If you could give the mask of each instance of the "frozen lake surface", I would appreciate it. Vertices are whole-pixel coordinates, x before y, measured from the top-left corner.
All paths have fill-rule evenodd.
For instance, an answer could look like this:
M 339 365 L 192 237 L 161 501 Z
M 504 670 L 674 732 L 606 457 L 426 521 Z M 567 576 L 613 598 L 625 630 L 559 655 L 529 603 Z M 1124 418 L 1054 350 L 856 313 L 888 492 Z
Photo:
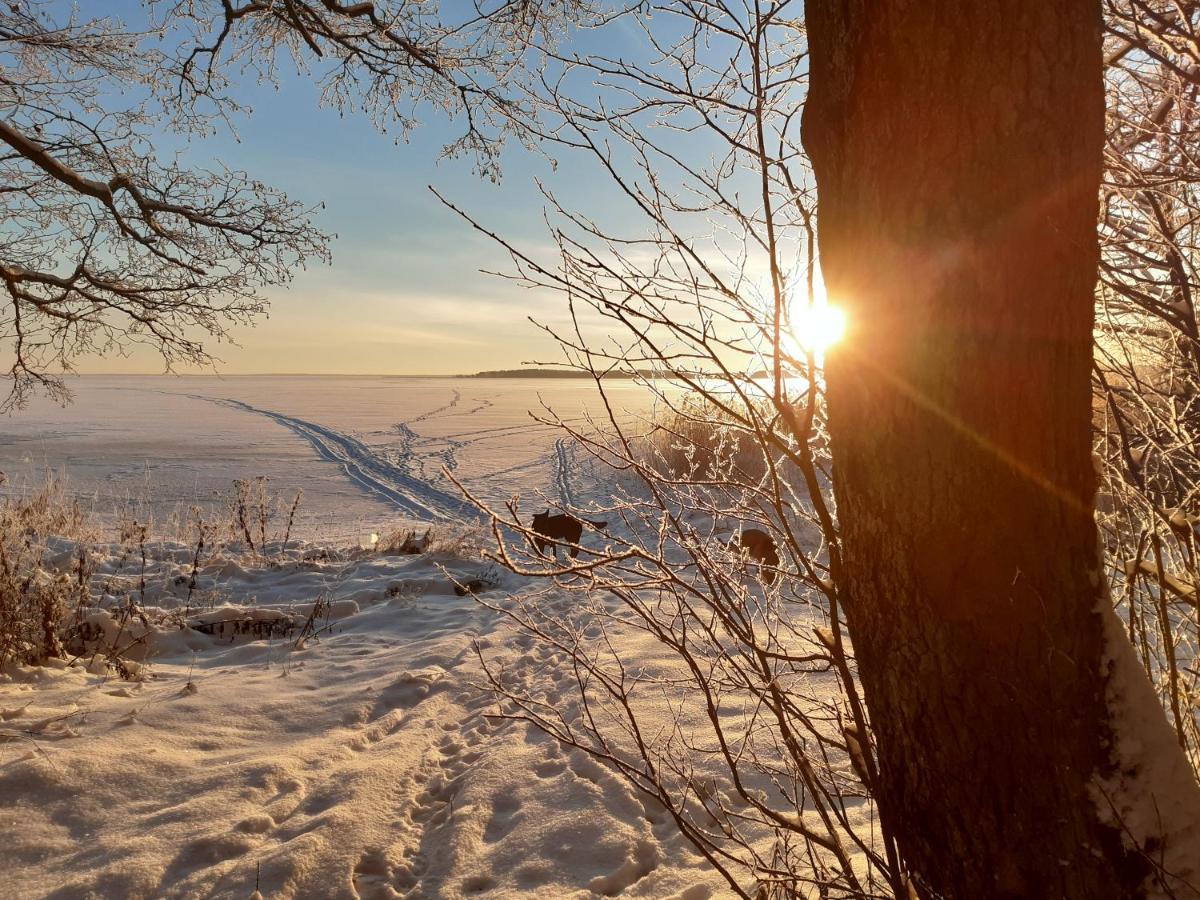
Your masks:
M 271 491 L 288 501 L 301 488 L 304 492 L 296 536 L 344 539 L 405 524 L 470 517 L 446 469 L 487 502 L 502 502 L 519 492 L 531 508 L 541 495 L 571 503 L 590 491 L 597 476 L 590 461 L 558 428 L 535 421 L 529 413 L 550 417 L 543 405 L 585 431 L 589 414 L 606 421 L 604 408 L 591 381 L 570 379 L 494 379 L 349 376 L 90 376 L 72 379 L 73 402 L 65 408 L 40 398 L 5 419 L 0 430 L 0 470 L 8 476 L 7 493 L 22 492 L 42 482 L 48 469 L 66 476 L 69 491 L 105 511 L 131 505 L 139 516 L 160 520 L 228 495 L 232 480 L 268 476 Z M 645 388 L 623 381 L 608 384 L 609 398 L 622 421 L 631 423 L 651 413 L 652 400 Z

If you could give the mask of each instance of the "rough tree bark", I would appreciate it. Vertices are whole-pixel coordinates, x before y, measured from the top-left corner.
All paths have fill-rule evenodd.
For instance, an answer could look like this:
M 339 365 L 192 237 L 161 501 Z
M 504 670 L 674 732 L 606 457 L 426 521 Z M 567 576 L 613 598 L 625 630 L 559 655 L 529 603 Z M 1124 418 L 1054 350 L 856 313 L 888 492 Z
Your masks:
M 1091 463 L 1089 374 L 1097 261 L 1096 220 L 1104 128 L 1100 8 L 1097 0 L 966 2 L 952 0 L 809 0 L 811 80 L 803 134 L 819 185 L 819 249 L 829 292 L 849 313 L 849 338 L 827 361 L 828 397 L 844 570 L 839 576 L 880 762 L 879 803 L 923 895 L 957 898 L 1128 897 L 1155 891 L 1155 854 L 1166 834 L 1137 850 L 1102 811 L 1101 786 L 1118 766 L 1108 757 L 1117 731 L 1106 697 L 1106 652 Z

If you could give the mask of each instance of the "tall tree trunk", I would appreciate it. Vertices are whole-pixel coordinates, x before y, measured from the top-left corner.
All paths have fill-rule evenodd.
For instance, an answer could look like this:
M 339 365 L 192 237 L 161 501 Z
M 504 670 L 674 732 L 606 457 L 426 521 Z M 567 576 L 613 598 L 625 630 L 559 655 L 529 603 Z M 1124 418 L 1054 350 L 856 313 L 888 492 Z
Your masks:
M 1188 806 L 1196 786 L 1182 756 L 1128 762 L 1130 749 L 1120 743 L 1120 711 L 1148 698 L 1110 638 L 1092 506 L 1097 482 L 1091 465 L 1089 378 L 1097 259 L 1096 219 L 1104 121 L 1100 9 L 1097 0 L 1013 0 L 981 4 L 951 0 L 808 0 L 811 82 L 803 132 L 818 184 L 820 257 L 831 297 L 848 312 L 848 338 L 827 363 L 830 426 L 845 571 L 839 576 L 880 762 L 879 804 L 923 895 L 955 898 L 1130 897 L 1166 888 L 1188 897 L 1181 852 L 1196 823 L 1186 807 L 1151 824 L 1121 820 L 1143 808 L 1120 793 L 1170 783 Z

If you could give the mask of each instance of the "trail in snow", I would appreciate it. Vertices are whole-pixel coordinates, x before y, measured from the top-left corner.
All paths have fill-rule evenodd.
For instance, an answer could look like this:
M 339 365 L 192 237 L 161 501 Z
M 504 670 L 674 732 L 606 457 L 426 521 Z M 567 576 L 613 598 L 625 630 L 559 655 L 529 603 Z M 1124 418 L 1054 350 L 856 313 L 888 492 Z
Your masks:
M 421 438 L 405 422 L 393 426 L 393 430 L 400 438 L 399 445 L 395 447 L 388 447 L 384 452 L 393 465 L 408 476 L 424 479 L 424 471 L 421 461 L 414 451 L 414 444 Z M 414 475 L 411 468 L 415 461 L 419 471 Z
M 528 460 L 488 473 L 485 477 L 489 480 L 494 480 L 504 476 L 508 476 L 518 472 L 544 468 L 547 460 L 543 457 Z
M 558 425 L 546 424 L 530 419 L 529 421 L 517 424 L 508 423 L 487 428 L 451 433 L 441 439 L 451 439 L 469 437 L 471 443 L 487 440 L 499 440 L 517 435 L 542 434 L 563 431 Z M 618 417 L 618 424 L 623 428 L 629 429 L 645 419 L 631 414 Z M 587 424 L 590 420 L 586 415 L 562 419 L 563 424 L 570 425 Z
M 472 398 L 474 402 L 478 403 L 479 405 L 471 409 L 464 412 L 463 415 L 469 416 L 482 411 L 494 405 L 494 401 L 487 398 Z
M 456 520 L 479 517 L 478 511 L 463 499 L 440 489 L 410 474 L 404 454 L 396 464 L 381 459 L 362 442 L 350 436 L 326 427 L 272 411 L 258 408 L 237 400 L 196 395 L 189 395 L 196 399 L 212 402 L 270 418 L 307 440 L 323 458 L 339 464 L 348 477 L 365 490 L 394 505 L 407 515 L 424 520 Z
M 524 633 L 501 611 L 455 593 L 452 582 L 487 575 L 485 563 L 443 552 L 398 557 L 297 544 L 268 563 L 214 555 L 200 569 L 205 595 L 222 597 L 207 619 L 299 614 L 317 597 L 331 595 L 328 629 L 307 642 L 214 637 L 160 618 L 190 603 L 177 588 L 191 567 L 192 548 L 168 541 L 150 544 L 151 616 L 164 625 L 147 629 L 144 645 L 152 662 L 145 681 L 118 681 L 80 667 L 31 669 L 0 682 L 0 794 L 5 898 L 204 898 L 243 900 L 256 891 L 274 899 L 444 900 L 602 897 L 699 899 L 729 896 L 718 875 L 688 846 L 666 810 L 582 751 L 559 744 L 524 721 L 501 717 L 479 661 L 483 654 L 511 690 L 529 695 L 577 728 L 584 724 L 569 652 Z M 490 594 L 489 604 L 539 603 L 587 641 L 600 640 L 601 629 L 578 595 L 506 574 Z M 623 658 L 658 672 L 670 662 L 656 640 L 622 631 Z M 121 568 L 121 547 L 93 546 L 101 573 Z M 686 714 L 684 693 L 676 692 L 651 727 Z M 90 613 L 116 632 L 116 608 L 103 606 L 98 590 Z
M 189 397 L 270 418 L 308 441 L 322 458 L 337 463 L 344 473 L 364 491 L 398 508 L 404 514 L 424 521 L 478 519 L 479 511 L 455 493 L 436 487 L 425 463 L 435 461 L 450 472 L 459 468 L 458 451 L 494 440 L 510 440 L 518 433 L 557 431 L 555 427 L 538 423 L 516 426 L 510 424 L 434 437 L 422 436 L 409 424 L 444 416 L 461 402 L 457 391 L 450 402 L 392 426 L 391 432 L 399 439 L 395 445 L 372 447 L 358 438 L 332 428 L 229 398 L 190 394 Z M 557 438 L 548 461 L 546 456 L 487 473 L 485 480 L 508 477 L 549 464 L 552 488 L 562 506 L 571 507 L 579 504 L 572 475 L 577 462 L 577 446 L 570 438 Z M 442 449 L 422 451 L 417 446 L 442 442 Z M 474 410 L 459 410 L 448 414 L 458 417 Z
M 572 454 L 574 444 L 569 444 L 567 440 L 561 438 L 555 441 L 554 478 L 562 504 L 567 507 L 574 506 L 575 502 L 569 476 L 571 463 L 568 457 Z
M 447 440 L 448 446 L 437 454 L 443 461 L 443 464 L 447 471 L 453 471 L 457 469 L 459 464 L 456 453 L 460 449 L 469 445 L 470 442 L 450 440 Z
M 421 436 L 410 425 L 431 419 L 456 414 L 451 412 L 460 403 L 461 393 L 456 389 L 452 389 L 453 397 L 449 402 L 412 418 L 392 425 L 392 430 L 400 439 L 399 446 L 385 451 L 398 467 L 411 475 L 411 467 L 414 463 L 418 471 L 415 476 L 424 481 L 428 480 L 425 463 L 427 457 L 438 457 L 449 472 L 458 468 L 456 451 L 468 445 L 470 441 L 461 441 L 450 438 L 432 438 Z M 449 444 L 445 449 L 419 455 L 415 448 L 418 443 L 443 442 Z M 469 415 L 491 404 L 486 400 L 484 405 L 466 412 Z
M 460 392 L 456 389 L 452 390 L 453 396 L 450 402 L 413 418 L 400 425 L 417 423 L 439 415 L 452 409 L 458 404 L 461 398 Z M 397 428 L 401 427 L 398 424 Z

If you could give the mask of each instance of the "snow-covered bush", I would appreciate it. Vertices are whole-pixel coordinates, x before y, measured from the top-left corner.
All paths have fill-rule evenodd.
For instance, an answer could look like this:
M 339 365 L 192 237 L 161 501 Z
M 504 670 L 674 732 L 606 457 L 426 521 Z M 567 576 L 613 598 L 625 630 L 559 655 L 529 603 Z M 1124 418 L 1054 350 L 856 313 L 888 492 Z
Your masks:
M 227 513 L 208 518 L 198 506 L 160 525 L 159 534 L 124 510 L 108 516 L 79 504 L 53 475 L 23 496 L 13 496 L 0 501 L 0 670 L 12 664 L 39 665 L 50 659 L 95 658 L 123 676 L 135 672 L 159 631 L 189 628 L 203 634 L 215 634 L 212 620 L 192 613 L 218 605 L 224 599 L 213 588 L 212 568 L 233 574 L 243 571 L 239 561 L 271 566 L 306 562 L 289 538 L 300 496 L 285 504 L 267 490 L 266 478 L 235 482 L 226 501 L 216 505 Z M 222 623 L 220 633 L 253 638 L 282 633 L 277 623 L 266 629 L 261 617 Z M 272 525 L 278 520 L 278 534 L 272 534 Z
M 753 479 L 760 479 L 767 474 L 768 466 L 759 441 L 753 430 L 723 407 L 721 403 L 696 394 L 687 394 L 677 402 L 668 402 L 660 407 L 659 415 L 648 433 L 641 439 L 645 446 L 644 457 L 647 463 L 661 470 L 665 475 L 703 480 L 712 478 L 732 467 Z M 759 408 L 758 415 L 770 418 L 766 405 L 760 401 L 754 401 Z M 781 454 L 775 453 L 777 465 L 785 463 Z
M 92 533 L 85 513 L 77 502 L 67 497 L 59 482 L 52 478 L 26 498 L 5 500 L 0 507 L 0 669 L 12 663 L 35 664 L 63 654 L 61 638 L 68 616 L 86 595 L 89 575 L 89 561 L 86 551 L 73 552 Z

